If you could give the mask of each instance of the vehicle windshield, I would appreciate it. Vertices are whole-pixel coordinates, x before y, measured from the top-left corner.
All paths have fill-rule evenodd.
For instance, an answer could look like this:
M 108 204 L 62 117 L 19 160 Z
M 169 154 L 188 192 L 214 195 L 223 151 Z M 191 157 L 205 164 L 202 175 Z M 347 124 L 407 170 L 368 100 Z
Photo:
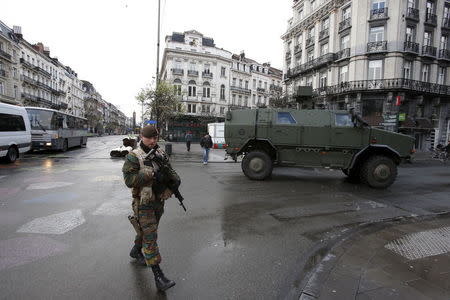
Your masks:
M 34 130 L 57 130 L 56 114 L 54 112 L 50 111 L 35 109 L 28 109 L 27 107 L 27 111 L 30 121 L 31 129 Z
M 343 127 L 353 127 L 353 122 L 352 124 L 351 116 L 348 114 L 336 114 L 336 123 L 335 121 L 336 126 Z

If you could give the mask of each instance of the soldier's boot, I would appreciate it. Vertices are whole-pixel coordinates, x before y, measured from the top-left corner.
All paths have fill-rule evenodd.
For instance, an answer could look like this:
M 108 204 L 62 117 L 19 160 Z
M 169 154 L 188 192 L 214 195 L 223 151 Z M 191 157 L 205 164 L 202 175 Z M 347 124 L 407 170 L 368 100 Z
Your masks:
M 163 292 L 168 289 L 174 286 L 175 284 L 175 282 L 165 277 L 165 276 L 159 266 L 160 265 L 156 265 L 151 267 L 154 274 L 156 286 L 158 290 Z
M 129 255 L 131 256 L 129 257 L 135 258 L 138 264 L 141 265 L 146 265 L 145 259 L 143 255 L 141 250 L 142 246 L 140 245 L 135 244 L 131 250 Z

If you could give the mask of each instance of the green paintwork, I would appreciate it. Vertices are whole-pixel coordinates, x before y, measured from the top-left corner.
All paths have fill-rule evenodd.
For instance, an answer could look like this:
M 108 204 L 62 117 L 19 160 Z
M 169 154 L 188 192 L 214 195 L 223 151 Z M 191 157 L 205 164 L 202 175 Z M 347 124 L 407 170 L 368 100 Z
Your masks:
M 414 139 L 408 136 L 369 127 L 355 127 L 351 121 L 351 115 L 346 111 L 312 110 L 280 109 L 262 109 L 248 110 L 236 110 L 229 112 L 231 119 L 225 121 L 225 139 L 228 146 L 227 153 L 231 155 L 239 155 L 245 153 L 245 147 L 250 142 L 265 140 L 269 141 L 276 149 L 276 157 L 275 164 L 283 166 L 291 166 L 326 167 L 348 169 L 355 155 L 362 150 L 368 147 L 382 147 L 391 148 L 399 154 L 400 158 L 409 158 L 414 145 Z M 284 118 L 290 115 L 289 122 Z

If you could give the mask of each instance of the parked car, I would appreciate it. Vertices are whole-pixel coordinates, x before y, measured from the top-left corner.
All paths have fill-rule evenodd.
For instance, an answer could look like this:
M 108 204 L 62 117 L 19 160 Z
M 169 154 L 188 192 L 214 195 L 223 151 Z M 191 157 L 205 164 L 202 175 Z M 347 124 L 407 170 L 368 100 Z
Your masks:
M 1 103 L 0 104 L 0 157 L 5 158 L 7 161 L 12 163 L 18 159 L 20 155 L 30 150 L 31 142 L 31 135 L 30 124 L 27 112 L 23 107 Z

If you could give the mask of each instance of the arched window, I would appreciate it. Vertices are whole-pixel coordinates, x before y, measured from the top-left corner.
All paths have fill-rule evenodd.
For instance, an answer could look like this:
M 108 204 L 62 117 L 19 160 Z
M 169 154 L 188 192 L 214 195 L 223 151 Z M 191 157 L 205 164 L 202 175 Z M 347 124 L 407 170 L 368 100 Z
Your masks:
M 204 82 L 203 85 L 203 97 L 210 98 L 210 86 L 209 82 Z
M 221 85 L 220 92 L 220 100 L 225 100 L 225 85 Z
M 178 79 L 175 79 L 173 83 L 174 83 L 174 91 L 175 95 L 181 96 L 181 90 L 182 84 L 181 80 L 177 78 Z
M 191 97 L 195 97 L 196 95 L 196 82 L 192 80 L 190 82 L 189 80 L 188 89 L 188 96 Z

